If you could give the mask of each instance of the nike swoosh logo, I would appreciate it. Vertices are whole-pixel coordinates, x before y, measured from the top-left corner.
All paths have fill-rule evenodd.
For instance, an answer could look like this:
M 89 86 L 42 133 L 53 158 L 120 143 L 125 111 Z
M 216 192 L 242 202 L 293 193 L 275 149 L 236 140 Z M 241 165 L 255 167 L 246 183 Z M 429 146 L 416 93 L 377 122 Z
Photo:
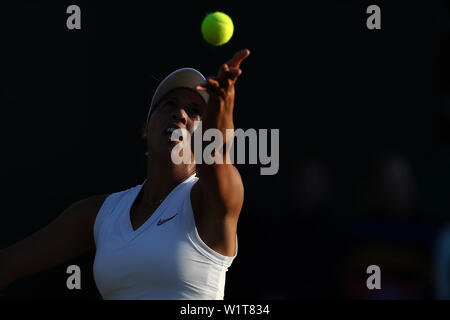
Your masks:
M 176 214 L 169 218 L 162 220 L 160 219 L 157 224 L 159 226 L 172 219 L 178 214 L 176 212 Z

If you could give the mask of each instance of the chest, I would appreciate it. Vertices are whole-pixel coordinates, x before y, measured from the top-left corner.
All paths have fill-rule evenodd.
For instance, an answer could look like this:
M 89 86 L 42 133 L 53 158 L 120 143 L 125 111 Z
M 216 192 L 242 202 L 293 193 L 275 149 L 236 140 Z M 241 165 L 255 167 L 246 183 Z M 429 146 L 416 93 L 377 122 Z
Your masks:
M 153 214 L 157 209 L 159 205 L 160 204 L 155 204 L 149 207 L 144 207 L 141 203 L 137 203 L 131 207 L 129 215 L 130 222 L 133 229 L 135 231 L 141 227 Z

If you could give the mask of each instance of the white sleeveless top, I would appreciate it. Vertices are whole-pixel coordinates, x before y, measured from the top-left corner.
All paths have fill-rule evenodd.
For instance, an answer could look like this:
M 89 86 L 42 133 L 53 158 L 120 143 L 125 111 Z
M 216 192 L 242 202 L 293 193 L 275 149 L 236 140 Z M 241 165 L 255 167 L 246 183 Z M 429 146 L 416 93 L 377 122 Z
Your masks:
M 93 269 L 95 282 L 99 291 L 104 299 L 137 300 L 141 299 L 162 300 L 195 299 L 219 300 L 224 298 L 225 275 L 237 253 L 237 236 L 236 240 L 236 251 L 233 257 L 224 256 L 208 247 L 200 238 L 196 228 L 190 197 L 190 191 L 198 179 L 194 174 L 174 188 L 150 217 L 137 230 L 133 230 L 130 218 L 130 209 L 145 182 L 129 189 L 108 195 L 97 215 L 94 226 L 94 235 L 96 250 Z

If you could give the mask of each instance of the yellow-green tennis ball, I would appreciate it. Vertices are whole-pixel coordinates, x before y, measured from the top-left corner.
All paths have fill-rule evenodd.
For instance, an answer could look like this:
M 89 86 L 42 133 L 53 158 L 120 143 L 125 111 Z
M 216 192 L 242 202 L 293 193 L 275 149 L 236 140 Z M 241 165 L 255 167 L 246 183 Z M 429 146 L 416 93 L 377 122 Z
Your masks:
M 215 12 L 207 15 L 204 19 L 201 26 L 201 30 L 203 37 L 205 41 L 215 46 L 219 46 L 224 44 L 228 42 L 231 38 L 234 30 L 234 26 L 231 18 L 226 14 L 222 12 Z

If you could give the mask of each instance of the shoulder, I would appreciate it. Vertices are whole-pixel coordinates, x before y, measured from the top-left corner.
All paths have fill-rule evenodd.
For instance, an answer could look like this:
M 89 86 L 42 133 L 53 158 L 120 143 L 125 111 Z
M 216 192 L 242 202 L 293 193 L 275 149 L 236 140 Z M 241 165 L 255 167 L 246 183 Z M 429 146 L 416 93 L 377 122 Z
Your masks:
M 132 192 L 141 186 L 139 185 L 132 187 L 117 192 L 106 194 L 99 194 L 88 197 L 73 203 L 71 207 L 81 209 L 98 212 L 106 201 L 108 199 L 109 202 L 120 201 L 124 197 L 134 193 Z
M 83 199 L 76 202 L 72 204 L 65 210 L 64 215 L 67 216 L 79 219 L 86 220 L 86 219 L 93 223 L 96 217 L 104 202 L 109 195 L 110 194 L 100 194 L 98 195 L 94 195 Z
M 76 202 L 71 205 L 71 208 L 78 209 L 96 210 L 97 208 L 99 210 L 106 199 L 109 195 L 110 194 L 102 194 L 98 195 L 94 195 Z
M 219 216 L 225 218 L 233 218 L 238 219 L 243 204 L 244 196 L 244 185 L 240 174 L 237 168 L 233 165 L 222 165 L 218 171 L 217 175 L 212 178 L 207 174 L 200 175 L 197 183 L 192 187 L 192 201 L 196 203 L 197 207 L 201 207 L 209 212 L 215 212 Z
M 118 202 L 119 202 L 125 197 L 133 196 L 133 193 L 140 189 L 141 185 L 136 186 L 132 187 L 116 192 L 107 194 L 100 194 L 91 196 L 87 198 L 81 200 L 73 204 L 72 207 L 75 208 L 85 210 L 96 213 L 101 209 L 103 205 L 113 205 Z

